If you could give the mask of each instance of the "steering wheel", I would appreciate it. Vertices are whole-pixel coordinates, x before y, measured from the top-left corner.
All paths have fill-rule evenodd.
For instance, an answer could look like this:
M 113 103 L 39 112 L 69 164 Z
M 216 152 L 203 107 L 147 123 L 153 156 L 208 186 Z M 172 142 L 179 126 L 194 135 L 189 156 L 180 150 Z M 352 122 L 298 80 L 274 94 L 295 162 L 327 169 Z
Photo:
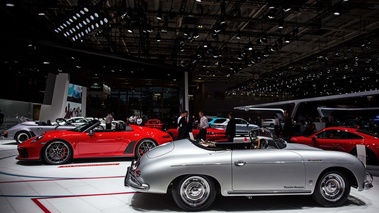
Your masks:
M 265 139 L 261 139 L 260 142 L 260 148 L 263 149 L 268 149 L 269 145 L 268 141 Z
M 250 140 L 252 143 L 250 147 L 250 149 L 260 149 L 260 139 L 258 137 L 258 131 L 260 130 L 256 129 L 253 129 L 249 131 L 249 136 Z M 256 146 L 254 145 L 257 144 Z

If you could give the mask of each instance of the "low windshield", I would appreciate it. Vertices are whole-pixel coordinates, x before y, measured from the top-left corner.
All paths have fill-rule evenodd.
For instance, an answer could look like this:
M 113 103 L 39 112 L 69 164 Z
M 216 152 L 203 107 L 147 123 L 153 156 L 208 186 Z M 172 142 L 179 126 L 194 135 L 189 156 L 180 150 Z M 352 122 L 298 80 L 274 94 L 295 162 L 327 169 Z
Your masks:
M 96 120 L 92 120 L 88 122 L 80 125 L 71 130 L 71 131 L 80 132 L 86 131 L 100 125 L 100 121 Z

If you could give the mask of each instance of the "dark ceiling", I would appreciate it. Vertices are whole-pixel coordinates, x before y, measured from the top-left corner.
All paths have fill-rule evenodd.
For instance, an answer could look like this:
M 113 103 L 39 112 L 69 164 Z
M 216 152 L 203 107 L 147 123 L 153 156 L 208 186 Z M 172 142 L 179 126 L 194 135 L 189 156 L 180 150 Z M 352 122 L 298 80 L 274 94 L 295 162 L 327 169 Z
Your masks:
M 240 0 L 234 1 L 214 0 L 192 1 L 186 0 L 149 0 L 145 1 L 131 0 L 5 0 L 14 3 L 14 8 L 1 4 L 1 20 L 3 28 L 2 45 L 4 69 L 18 70 L 20 75 L 44 75 L 48 72 L 69 72 L 73 80 L 85 83 L 102 81 L 114 88 L 124 88 L 144 84 L 163 84 L 177 85 L 182 77 L 184 71 L 188 71 L 191 85 L 200 82 L 233 84 L 226 92 L 229 96 L 238 93 L 261 95 L 285 95 L 301 98 L 379 89 L 379 2 L 375 0 Z M 337 10 L 341 15 L 334 15 Z M 49 60 L 50 64 L 42 63 Z

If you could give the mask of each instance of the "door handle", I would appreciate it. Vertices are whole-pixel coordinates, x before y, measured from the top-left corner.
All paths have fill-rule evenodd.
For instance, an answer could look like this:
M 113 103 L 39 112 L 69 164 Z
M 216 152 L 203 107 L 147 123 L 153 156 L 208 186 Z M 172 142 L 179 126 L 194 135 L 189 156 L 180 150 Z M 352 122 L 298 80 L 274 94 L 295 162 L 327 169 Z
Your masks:
M 247 163 L 243 161 L 236 161 L 238 162 L 234 162 L 235 167 L 236 166 L 239 166 L 240 167 L 245 165 Z

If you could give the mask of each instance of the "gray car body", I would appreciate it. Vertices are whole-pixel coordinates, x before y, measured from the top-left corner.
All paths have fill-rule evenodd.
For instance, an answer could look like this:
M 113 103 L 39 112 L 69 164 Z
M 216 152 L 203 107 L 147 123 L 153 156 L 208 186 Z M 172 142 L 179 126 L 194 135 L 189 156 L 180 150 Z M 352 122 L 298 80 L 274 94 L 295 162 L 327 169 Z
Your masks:
M 51 130 L 59 130 L 72 129 L 76 127 L 73 125 L 48 125 L 44 123 L 37 121 L 27 121 L 15 125 L 11 127 L 4 132 L 6 132 L 3 136 L 10 139 L 15 139 L 17 143 L 22 143 L 26 137 L 26 139 L 30 138 L 34 136 L 40 135 L 45 132 Z M 20 140 L 22 135 L 24 139 Z
M 299 144 L 293 144 L 284 142 L 287 146 L 283 149 L 240 149 L 230 150 L 230 149 L 214 151 L 200 148 L 188 139 L 179 140 L 159 146 L 151 150 L 139 159 L 138 166 L 139 176 L 134 178 L 144 187 L 139 187 L 133 180 L 126 178 L 124 184 L 138 191 L 153 193 L 167 193 L 171 183 L 181 177 L 188 175 L 202 175 L 213 178 L 220 187 L 220 193 L 224 196 L 301 195 L 309 195 L 313 193 L 318 179 L 323 172 L 331 168 L 342 168 L 349 171 L 355 179 L 357 184 L 352 186 L 361 191 L 365 188 L 366 172 L 365 168 L 361 161 L 353 155 L 346 153 L 334 151 L 326 151 L 308 146 Z

